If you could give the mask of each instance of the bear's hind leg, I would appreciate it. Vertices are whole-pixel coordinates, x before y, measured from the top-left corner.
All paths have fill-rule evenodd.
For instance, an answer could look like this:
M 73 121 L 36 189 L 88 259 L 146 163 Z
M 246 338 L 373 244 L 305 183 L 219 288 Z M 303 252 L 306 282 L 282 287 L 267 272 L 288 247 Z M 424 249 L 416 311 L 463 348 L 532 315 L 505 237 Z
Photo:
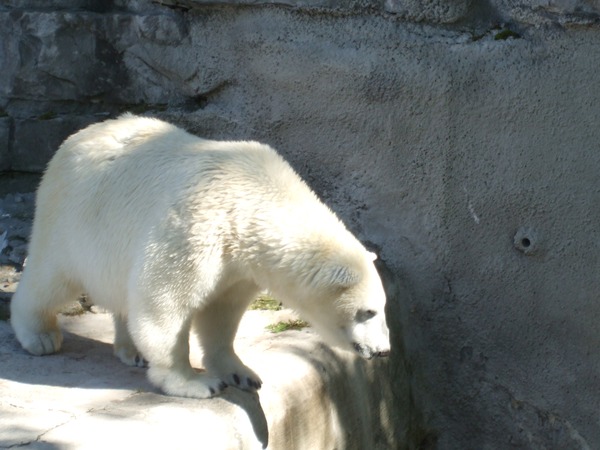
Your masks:
M 221 379 L 230 385 L 244 390 L 255 391 L 261 387 L 262 382 L 259 376 L 244 364 L 235 353 L 233 344 L 240 321 L 249 304 L 258 295 L 259 289 L 254 283 L 245 281 L 235 284 L 196 313 L 194 317 L 194 328 L 203 351 L 203 364 L 208 373 Z
M 11 301 L 11 316 L 10 321 L 16 336 L 23 348 L 32 354 L 37 356 L 57 352 L 62 347 L 62 334 L 58 326 L 56 315 L 61 307 L 76 300 L 82 292 L 79 286 L 66 278 L 55 273 L 44 277 L 34 271 L 32 267 L 26 267 L 16 291 Z
M 114 353 L 123 363 L 129 366 L 139 367 L 143 367 L 147 366 L 147 362 L 139 352 L 134 343 L 129 332 L 126 317 L 116 313 L 113 318 L 115 328 Z
M 218 394 L 227 387 L 226 383 L 205 373 L 198 373 L 191 367 L 189 359 L 189 334 L 192 311 L 179 305 L 175 305 L 165 297 L 161 299 L 147 299 L 131 302 L 136 308 L 130 308 L 129 331 L 137 347 L 148 361 L 149 365 L 148 376 L 151 382 L 167 394 L 175 396 L 198 398 L 208 398 Z

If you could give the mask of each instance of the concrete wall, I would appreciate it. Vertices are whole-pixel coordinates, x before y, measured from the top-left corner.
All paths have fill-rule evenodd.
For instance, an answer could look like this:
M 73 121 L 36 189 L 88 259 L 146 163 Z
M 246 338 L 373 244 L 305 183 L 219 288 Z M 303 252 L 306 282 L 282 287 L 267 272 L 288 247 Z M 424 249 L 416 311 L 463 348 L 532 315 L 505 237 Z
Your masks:
M 185 1 L 57 1 L 51 10 L 44 1 L 11 1 L 0 8 L 0 166 L 4 170 L 40 171 L 58 144 L 71 130 L 126 110 L 156 114 L 209 138 L 255 138 L 276 146 L 362 239 L 379 251 L 390 297 L 389 312 L 394 342 L 392 365 L 402 441 L 399 446 L 441 448 L 600 448 L 598 300 L 600 261 L 600 127 L 600 38 L 598 1 L 413 0 Z

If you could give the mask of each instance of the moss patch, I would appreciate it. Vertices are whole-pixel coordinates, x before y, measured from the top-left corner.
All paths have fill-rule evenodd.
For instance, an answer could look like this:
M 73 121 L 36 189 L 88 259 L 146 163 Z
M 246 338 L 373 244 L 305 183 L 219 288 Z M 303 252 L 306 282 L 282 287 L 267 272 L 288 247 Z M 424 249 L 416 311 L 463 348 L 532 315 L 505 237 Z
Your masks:
M 509 29 L 504 29 L 495 34 L 494 39 L 495 40 L 505 40 L 509 38 L 519 39 L 521 36 L 517 33 Z
M 282 321 L 275 324 L 269 325 L 265 328 L 273 333 L 278 333 L 289 330 L 299 330 L 303 328 L 310 326 L 308 323 L 299 319 L 294 320 Z
M 267 310 L 278 311 L 282 309 L 281 302 L 266 294 L 260 294 L 250 305 L 248 309 L 251 310 Z

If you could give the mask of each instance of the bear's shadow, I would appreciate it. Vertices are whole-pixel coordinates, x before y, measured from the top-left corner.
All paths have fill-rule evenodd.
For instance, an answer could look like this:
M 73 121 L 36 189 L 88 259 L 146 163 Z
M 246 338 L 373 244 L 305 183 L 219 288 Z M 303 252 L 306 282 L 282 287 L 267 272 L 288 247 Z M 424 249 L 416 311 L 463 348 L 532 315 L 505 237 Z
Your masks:
M 268 430 L 267 421 L 258 394 L 246 392 L 230 387 L 217 397 L 210 399 L 195 399 L 171 397 L 163 394 L 146 379 L 146 368 L 129 367 L 119 361 L 113 354 L 112 344 L 77 335 L 63 329 L 64 341 L 60 353 L 40 357 L 31 355 L 21 348 L 7 322 L 0 322 L 0 378 L 26 384 L 70 388 L 120 390 L 130 390 L 137 394 L 127 399 L 127 403 L 135 402 L 137 396 L 145 408 L 170 402 L 181 405 L 188 409 L 213 408 L 212 403 L 225 402 L 239 407 L 247 415 L 257 439 L 266 447 L 268 440 Z M 216 405 L 213 410 L 218 411 L 228 408 Z

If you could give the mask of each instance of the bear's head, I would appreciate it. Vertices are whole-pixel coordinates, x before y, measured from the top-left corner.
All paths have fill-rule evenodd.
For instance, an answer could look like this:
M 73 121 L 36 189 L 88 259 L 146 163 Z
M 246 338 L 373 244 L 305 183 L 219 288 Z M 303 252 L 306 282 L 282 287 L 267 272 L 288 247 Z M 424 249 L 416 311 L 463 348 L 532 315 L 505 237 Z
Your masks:
M 316 258 L 322 264 L 307 272 L 303 283 L 293 287 L 288 284 L 285 295 L 282 291 L 282 300 L 308 321 L 329 344 L 354 352 L 367 359 L 377 356 L 387 356 L 390 351 L 389 332 L 386 321 L 385 309 L 386 297 L 381 280 L 374 264 L 376 255 L 367 251 L 361 246 L 350 246 L 336 252 L 326 251 Z

